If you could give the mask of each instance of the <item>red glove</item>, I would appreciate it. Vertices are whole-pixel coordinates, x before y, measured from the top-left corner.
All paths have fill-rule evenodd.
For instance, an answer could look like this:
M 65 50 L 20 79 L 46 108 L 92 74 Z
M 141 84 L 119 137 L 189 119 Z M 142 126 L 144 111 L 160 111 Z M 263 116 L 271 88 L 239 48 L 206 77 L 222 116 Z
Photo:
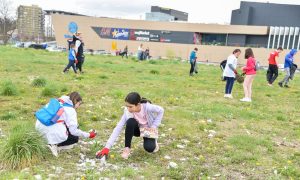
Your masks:
M 100 158 L 99 159 L 103 157 L 104 156 L 108 156 L 109 152 L 109 149 L 107 148 L 103 148 L 102 150 L 97 152 L 96 154 L 96 158 Z
M 237 74 L 238 73 L 237 70 L 234 70 L 234 73 Z
M 90 134 L 89 138 L 93 138 L 98 134 L 94 131 L 96 130 L 91 130 L 93 131 L 89 132 Z
M 78 60 L 75 60 L 75 64 L 78 64 Z

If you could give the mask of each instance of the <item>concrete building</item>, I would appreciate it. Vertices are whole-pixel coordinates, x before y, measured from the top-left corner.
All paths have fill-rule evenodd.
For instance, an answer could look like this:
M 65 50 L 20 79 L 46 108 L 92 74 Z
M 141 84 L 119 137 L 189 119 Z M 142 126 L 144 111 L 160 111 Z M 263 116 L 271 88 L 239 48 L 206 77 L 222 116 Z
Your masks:
M 158 6 L 151 6 L 151 11 L 150 13 L 146 13 L 146 20 L 153 21 L 188 21 L 188 13 L 172 9 L 160 7 Z
M 18 7 L 17 14 L 18 14 L 17 23 L 18 35 L 21 40 L 30 40 L 38 42 L 42 40 L 44 37 L 44 16 L 43 12 L 41 8 L 35 5 L 29 6 L 24 6 L 22 5 Z
M 273 49 L 280 46 L 286 49 L 296 48 L 299 49 L 300 43 L 300 38 L 299 31 L 300 23 L 299 19 L 300 15 L 300 5 L 294 5 L 280 4 L 268 3 L 250 2 L 242 1 L 240 5 L 240 9 L 233 10 L 231 18 L 231 25 L 269 26 L 269 31 L 268 35 L 261 36 L 235 35 L 231 35 L 230 39 L 232 44 L 237 43 L 243 45 L 256 44 L 260 44 L 264 47 Z

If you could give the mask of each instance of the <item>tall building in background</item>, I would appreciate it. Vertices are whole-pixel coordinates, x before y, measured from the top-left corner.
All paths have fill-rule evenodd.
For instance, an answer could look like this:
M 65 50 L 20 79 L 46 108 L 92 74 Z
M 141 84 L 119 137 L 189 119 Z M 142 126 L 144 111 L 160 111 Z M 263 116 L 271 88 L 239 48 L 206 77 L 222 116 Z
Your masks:
M 18 35 L 20 39 L 21 40 L 25 41 L 29 40 L 39 42 L 43 40 L 44 38 L 44 16 L 43 12 L 41 8 L 35 5 L 29 6 L 25 6 L 21 5 L 20 7 L 19 5 L 17 12 L 18 16 L 17 23 Z
M 151 6 L 151 11 L 150 13 L 146 13 L 146 20 L 153 21 L 188 21 L 188 13 L 172 9 L 160 7 L 158 6 Z

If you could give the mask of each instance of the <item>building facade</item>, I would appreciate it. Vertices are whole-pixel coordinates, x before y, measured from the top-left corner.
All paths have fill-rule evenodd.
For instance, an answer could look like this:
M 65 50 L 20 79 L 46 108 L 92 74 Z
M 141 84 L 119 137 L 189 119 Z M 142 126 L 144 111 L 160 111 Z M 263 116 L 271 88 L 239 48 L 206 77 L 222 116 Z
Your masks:
M 157 6 L 151 6 L 151 13 L 155 15 L 155 13 L 160 13 L 165 14 L 171 16 L 172 16 L 174 21 L 188 21 L 188 13 L 172 9 L 168 8 L 165 8 Z
M 18 7 L 17 14 L 18 14 L 17 23 L 18 35 L 19 39 L 24 41 L 29 40 L 39 42 L 43 40 L 44 38 L 44 16 L 43 12 L 41 8 L 35 5 L 29 6 L 24 6 L 22 5 Z
M 300 23 L 299 19 L 300 15 L 300 5 L 293 5 L 281 4 L 267 3 L 251 2 L 241 1 L 240 8 L 232 11 L 231 21 L 231 25 L 268 26 L 269 30 L 268 35 L 262 36 L 250 36 L 244 35 L 240 36 L 233 35 L 230 39 L 234 41 L 229 43 L 235 43 L 248 45 L 255 44 L 259 44 L 263 47 L 270 48 L 274 49 L 280 46 L 285 49 L 289 49 L 294 48 L 299 49 L 300 43 L 300 38 L 299 31 Z

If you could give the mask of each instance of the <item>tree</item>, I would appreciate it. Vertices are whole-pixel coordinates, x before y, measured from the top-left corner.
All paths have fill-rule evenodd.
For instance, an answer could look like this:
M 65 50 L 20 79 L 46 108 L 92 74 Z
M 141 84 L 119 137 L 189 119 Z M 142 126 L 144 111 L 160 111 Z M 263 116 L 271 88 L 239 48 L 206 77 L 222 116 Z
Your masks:
M 7 44 L 8 41 L 11 37 L 13 33 L 16 28 L 16 21 L 14 17 L 12 15 L 11 17 L 12 5 L 11 7 L 12 2 L 8 0 L 0 0 L 0 41 L 2 40 L 4 44 Z

